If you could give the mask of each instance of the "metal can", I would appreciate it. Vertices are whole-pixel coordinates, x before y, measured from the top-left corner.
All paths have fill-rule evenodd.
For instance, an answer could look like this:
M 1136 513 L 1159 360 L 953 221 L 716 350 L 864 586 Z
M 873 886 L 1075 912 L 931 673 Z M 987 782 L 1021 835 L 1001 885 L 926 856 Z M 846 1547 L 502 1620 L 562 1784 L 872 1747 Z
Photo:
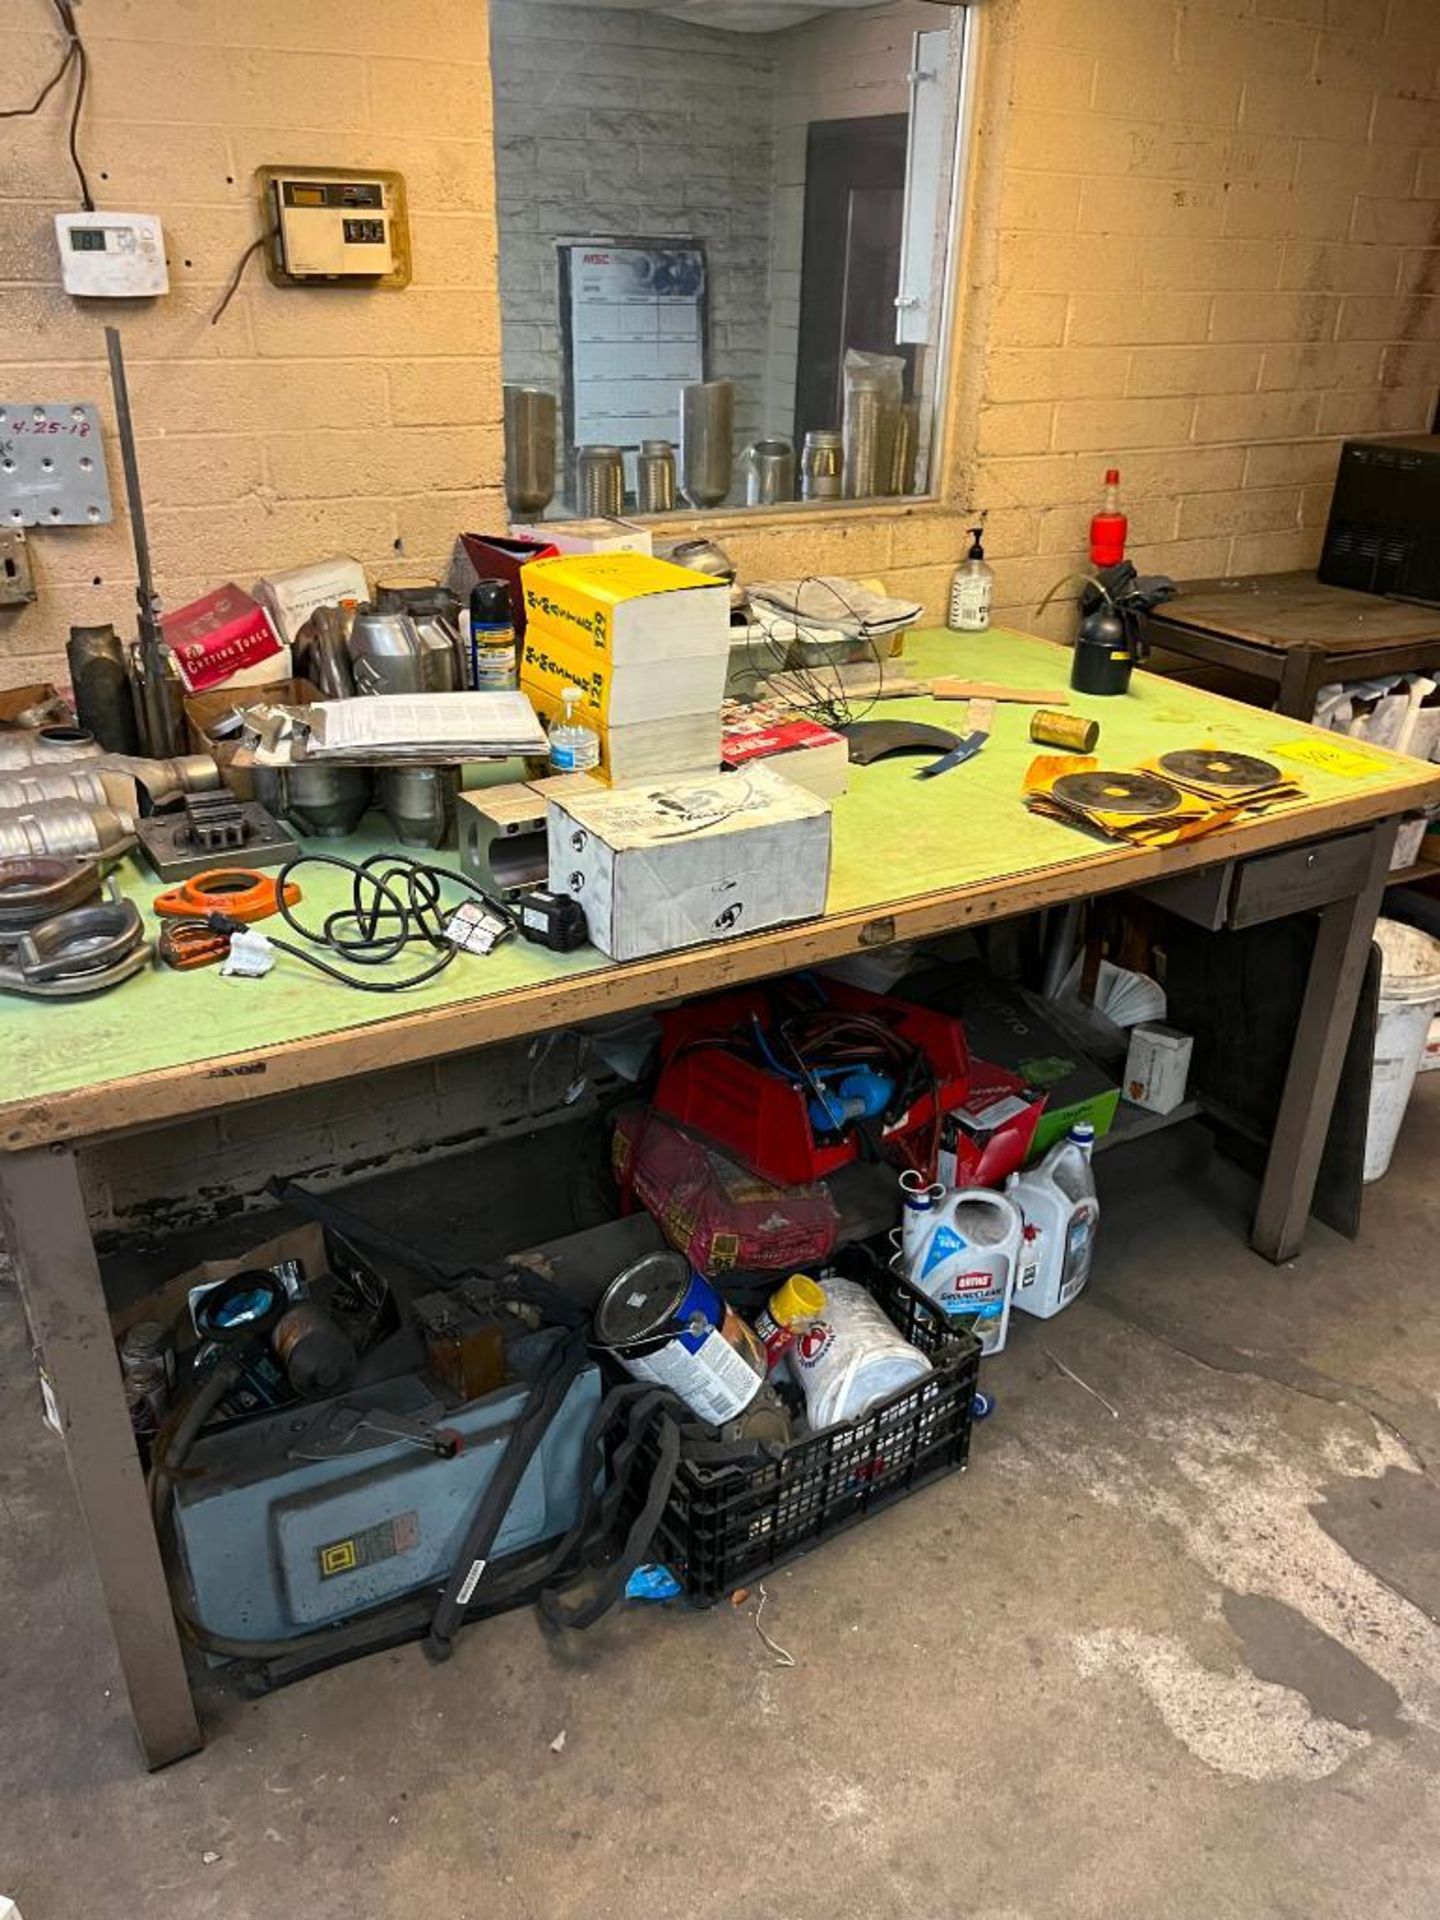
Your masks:
M 803 499 L 840 499 L 843 493 L 844 452 L 842 435 L 838 430 L 813 429 L 806 433 L 801 465 L 801 490 Z
M 650 1253 L 623 1271 L 607 1289 L 594 1315 L 594 1344 L 609 1351 L 633 1378 L 670 1388 L 701 1420 L 718 1427 L 738 1417 L 755 1399 L 766 1379 L 765 1350 L 751 1328 L 725 1303 L 713 1286 L 676 1251 Z
M 1030 724 L 1030 738 L 1035 743 L 1087 754 L 1093 751 L 1100 738 L 1100 723 L 1094 718 L 1052 710 L 1038 709 L 1032 716 Z

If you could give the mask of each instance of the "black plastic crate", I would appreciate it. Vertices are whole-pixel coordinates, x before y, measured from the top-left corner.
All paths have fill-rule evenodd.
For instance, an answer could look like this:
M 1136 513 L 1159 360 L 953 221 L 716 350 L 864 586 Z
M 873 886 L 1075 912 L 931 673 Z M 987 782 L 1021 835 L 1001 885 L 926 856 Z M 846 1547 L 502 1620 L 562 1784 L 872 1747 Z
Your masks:
M 933 1361 L 932 1373 L 883 1400 L 859 1420 L 830 1427 L 752 1462 L 710 1468 L 682 1459 L 650 1554 L 671 1569 L 691 1600 L 707 1604 L 763 1575 L 943 1475 L 966 1465 L 981 1347 L 973 1337 L 952 1327 L 940 1309 L 873 1258 L 852 1253 L 837 1268 L 869 1289 L 902 1334 Z

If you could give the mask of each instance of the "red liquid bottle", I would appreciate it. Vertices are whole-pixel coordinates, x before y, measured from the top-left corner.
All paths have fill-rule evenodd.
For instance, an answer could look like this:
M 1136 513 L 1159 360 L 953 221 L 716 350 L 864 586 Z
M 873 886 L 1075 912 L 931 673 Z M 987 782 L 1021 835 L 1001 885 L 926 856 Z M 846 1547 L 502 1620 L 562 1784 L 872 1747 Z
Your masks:
M 1111 468 L 1105 472 L 1103 509 L 1093 516 L 1090 524 L 1089 551 L 1091 563 L 1097 567 L 1110 567 L 1124 560 L 1129 521 L 1119 506 L 1120 470 Z

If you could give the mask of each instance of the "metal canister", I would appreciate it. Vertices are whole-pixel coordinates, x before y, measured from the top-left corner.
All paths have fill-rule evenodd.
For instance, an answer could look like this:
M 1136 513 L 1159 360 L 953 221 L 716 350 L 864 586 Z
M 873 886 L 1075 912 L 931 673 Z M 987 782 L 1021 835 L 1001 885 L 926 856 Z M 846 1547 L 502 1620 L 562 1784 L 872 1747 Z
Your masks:
M 620 517 L 624 503 L 624 479 L 623 450 L 617 445 L 589 444 L 577 448 L 575 470 L 575 502 L 578 513 L 584 517 Z
M 806 433 L 801 464 L 801 494 L 803 499 L 840 499 L 843 494 L 844 457 L 842 433 L 832 429 L 814 429 Z
M 113 625 L 71 626 L 66 648 L 78 720 L 108 752 L 135 754 L 140 751 L 140 737 L 123 645 Z
M 911 399 L 903 402 L 899 411 L 893 445 L 889 492 L 894 495 L 908 495 L 914 493 L 920 430 L 920 413 L 918 400 Z
M 750 505 L 771 505 L 793 500 L 795 493 L 795 463 L 793 446 L 788 439 L 778 437 L 759 440 L 746 448 L 742 458 L 746 487 L 746 502 Z
M 1034 743 L 1087 754 L 1093 751 L 1100 738 L 1100 723 L 1092 718 L 1054 710 L 1038 709 L 1032 714 L 1029 731 Z
M 505 478 L 507 505 L 517 518 L 542 514 L 553 497 L 555 488 L 557 432 L 557 400 L 553 392 L 534 387 L 507 384 L 504 388 Z
M 730 493 L 733 462 L 735 388 L 730 380 L 716 380 L 685 385 L 681 391 L 680 466 L 682 490 L 689 504 L 702 510 L 719 506 Z
M 126 1398 L 134 1431 L 142 1435 L 154 1435 L 168 1414 L 175 1373 L 174 1343 L 170 1329 L 159 1322 L 141 1321 L 131 1327 L 119 1343 L 119 1357 Z
M 754 1401 L 766 1379 L 765 1349 L 751 1328 L 724 1302 L 713 1286 L 676 1251 L 649 1254 L 623 1271 L 607 1289 L 596 1310 L 593 1329 L 594 1344 L 608 1350 L 632 1377 L 671 1389 L 701 1419 L 718 1428 L 735 1419 Z
M 376 797 L 402 844 L 435 849 L 452 840 L 459 787 L 459 768 L 394 765 L 379 768 L 376 775 Z
M 648 514 L 674 511 L 676 506 L 677 471 L 675 449 L 669 441 L 662 439 L 646 439 L 641 441 L 637 464 L 637 496 L 639 512 Z

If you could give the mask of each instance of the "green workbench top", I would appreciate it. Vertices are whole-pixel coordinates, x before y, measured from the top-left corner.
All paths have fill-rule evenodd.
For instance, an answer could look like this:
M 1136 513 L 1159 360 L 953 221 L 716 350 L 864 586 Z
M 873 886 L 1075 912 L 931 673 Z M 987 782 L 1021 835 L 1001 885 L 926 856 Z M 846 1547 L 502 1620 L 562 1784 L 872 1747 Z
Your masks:
M 301 1039 L 597 972 L 612 965 L 591 949 L 563 957 L 515 940 L 486 958 L 462 956 L 433 983 L 402 994 L 353 993 L 284 955 L 264 980 L 224 978 L 213 968 L 179 974 L 158 967 L 106 995 L 77 1002 L 45 1003 L 0 996 L 0 1105 L 4 1106 Z M 1028 739 L 1031 707 L 999 705 L 991 739 L 978 758 L 934 780 L 916 780 L 917 758 L 906 756 L 850 771 L 850 791 L 834 805 L 832 869 L 827 912 L 880 911 L 919 896 L 998 881 L 1038 869 L 1093 862 L 1107 850 L 1083 832 L 1027 812 L 1021 794 L 1022 776 L 1037 750 Z M 1101 721 L 1100 756 L 1108 766 L 1124 767 L 1173 748 L 1212 744 L 1264 755 L 1311 732 L 1300 723 L 1149 675 L 1136 675 L 1126 698 L 1072 696 L 1069 710 Z M 1069 651 L 1007 630 L 971 636 L 935 632 L 913 636 L 907 654 L 915 673 L 994 680 L 1014 687 L 1057 688 L 1068 681 Z M 1368 751 L 1374 771 L 1302 772 L 1308 795 L 1321 802 L 1425 777 L 1416 763 Z M 964 732 L 965 706 L 926 699 L 883 702 L 875 717 L 914 717 Z M 314 925 L 349 892 L 343 875 L 306 876 L 305 916 Z M 394 843 L 377 830 L 344 842 L 313 842 L 314 849 L 359 858 Z M 122 886 L 145 908 L 161 887 L 132 857 L 122 869 Z

